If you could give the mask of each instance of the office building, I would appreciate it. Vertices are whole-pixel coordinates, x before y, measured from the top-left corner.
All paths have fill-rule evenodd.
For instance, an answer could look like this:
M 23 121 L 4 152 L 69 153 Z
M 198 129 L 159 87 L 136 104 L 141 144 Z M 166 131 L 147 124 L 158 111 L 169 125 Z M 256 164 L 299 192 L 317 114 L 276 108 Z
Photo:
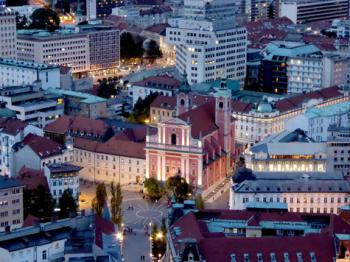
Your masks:
M 58 65 L 51 65 L 40 63 L 22 61 L 11 59 L 0 58 L 0 87 L 10 86 L 31 85 L 36 81 L 40 81 L 42 89 L 46 90 L 50 87 L 60 87 L 60 69 Z
M 64 108 L 64 112 L 66 115 L 87 117 L 93 119 L 107 117 L 107 100 L 103 98 L 87 93 L 68 90 L 56 88 L 49 88 L 46 93 L 47 95 L 51 95 L 55 96 L 60 97 L 64 100 L 65 107 Z
M 269 1 L 265 0 L 240 0 L 242 1 L 238 1 L 238 6 L 239 14 L 243 14 L 247 17 L 248 21 L 252 21 L 265 20 L 269 17 L 268 16 Z
M 320 21 L 338 19 L 345 19 L 349 18 L 349 0 L 281 0 L 280 7 L 280 17 L 286 16 L 296 24 L 313 22 Z
M 14 11 L 9 8 L 6 7 L 4 3 L 0 3 L 0 57 L 3 58 L 15 59 L 17 58 L 16 51 L 16 38 L 17 40 L 16 31 L 16 15 Z
M 307 136 L 303 130 L 297 129 L 291 132 L 289 131 L 284 131 L 278 134 L 272 135 L 269 136 L 245 151 L 244 155 L 246 166 L 254 171 L 265 172 L 326 172 L 327 151 L 325 143 L 317 143 L 311 138 Z
M 333 125 L 328 128 L 329 135 L 327 141 L 327 152 L 328 156 L 327 163 L 327 168 L 329 171 L 341 173 L 344 176 L 350 176 L 350 127 L 345 127 L 337 125 Z
M 274 41 L 266 46 L 264 50 L 264 56 L 262 60 L 260 65 L 259 76 L 259 89 L 264 92 L 284 94 L 288 92 L 288 83 L 289 79 L 288 74 L 288 59 L 293 58 L 297 56 L 316 55 L 322 55 L 321 51 L 315 46 L 311 44 L 306 44 L 302 42 L 294 42 L 278 41 Z
M 40 90 L 40 83 L 36 86 L 29 85 L 27 86 L 11 86 L 3 87 L 0 91 L 0 101 L 4 107 L 13 111 L 16 115 L 17 119 L 30 123 L 39 127 L 43 127 L 47 124 L 53 121 L 58 117 L 64 114 L 64 103 L 63 99 L 57 96 L 46 96 L 42 90 Z
M 186 0 L 184 3 L 183 17 L 170 19 L 167 21 L 171 26 L 167 28 L 166 35 L 168 44 L 176 46 L 176 68 L 181 73 L 186 73 L 188 82 L 191 84 L 211 81 L 222 78 L 235 79 L 240 81 L 243 87 L 246 71 L 246 54 L 247 36 L 245 28 L 238 25 L 234 22 L 235 3 L 223 0 L 217 0 L 209 2 Z
M 119 30 L 114 29 L 112 26 L 101 23 L 97 23 L 80 25 L 78 27 L 80 33 L 85 34 L 88 40 L 89 52 L 89 75 L 93 76 L 97 78 L 104 78 L 107 76 L 115 76 L 118 72 L 119 63 L 120 59 L 120 41 Z
M 257 172 L 251 173 L 251 169 L 240 168 L 234 177 L 234 183 L 230 190 L 230 198 L 229 203 L 230 209 L 239 210 L 243 210 L 252 205 L 263 203 L 274 203 L 278 205 L 285 205 L 290 212 L 317 213 L 328 213 L 339 214 L 342 206 L 347 205 L 350 189 L 349 181 L 345 180 L 341 174 L 330 173 L 300 172 L 293 173 L 277 172 Z
M 89 60 L 89 41 L 85 34 L 73 32 L 73 31 L 64 30 L 52 33 L 46 31 L 30 30 L 19 30 L 17 36 L 17 58 L 23 61 L 51 64 L 65 65 L 73 68 L 73 73 L 80 73 L 88 71 L 90 69 Z

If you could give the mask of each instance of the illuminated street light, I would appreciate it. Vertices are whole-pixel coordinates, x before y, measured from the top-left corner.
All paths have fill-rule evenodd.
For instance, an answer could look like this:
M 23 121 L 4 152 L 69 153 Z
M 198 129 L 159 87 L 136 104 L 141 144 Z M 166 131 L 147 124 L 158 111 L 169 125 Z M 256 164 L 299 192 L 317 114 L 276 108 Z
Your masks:
M 157 240 L 158 239 L 162 239 L 163 237 L 163 236 L 162 232 L 158 232 L 156 235 Z

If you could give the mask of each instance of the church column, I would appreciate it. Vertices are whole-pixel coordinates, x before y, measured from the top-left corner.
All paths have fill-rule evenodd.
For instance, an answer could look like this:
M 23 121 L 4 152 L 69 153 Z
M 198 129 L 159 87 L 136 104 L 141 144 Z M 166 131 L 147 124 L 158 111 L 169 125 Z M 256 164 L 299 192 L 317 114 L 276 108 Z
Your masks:
M 166 159 L 164 155 L 161 156 L 162 164 L 162 181 L 165 181 L 166 179 L 166 170 L 165 159 Z
M 185 171 L 186 169 L 185 174 L 186 181 L 189 183 L 191 181 L 189 181 L 190 167 L 189 169 L 190 162 L 188 156 L 185 158 Z
M 159 154 L 159 151 L 157 154 L 157 178 L 160 182 L 162 173 L 161 166 L 161 158 Z

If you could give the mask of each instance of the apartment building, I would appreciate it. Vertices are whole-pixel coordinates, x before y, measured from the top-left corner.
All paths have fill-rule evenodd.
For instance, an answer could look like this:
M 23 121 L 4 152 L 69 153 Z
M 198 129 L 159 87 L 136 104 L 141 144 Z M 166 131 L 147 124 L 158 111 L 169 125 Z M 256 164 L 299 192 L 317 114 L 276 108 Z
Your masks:
M 293 212 L 316 213 L 328 213 L 339 214 L 342 206 L 347 205 L 349 201 L 350 184 L 341 174 L 329 173 L 315 173 L 303 172 L 299 173 L 269 172 L 254 172 L 252 175 L 251 170 L 242 168 L 235 175 L 233 187 L 230 190 L 230 198 L 229 203 L 230 209 L 239 210 L 243 210 L 252 205 L 259 203 L 276 203 L 282 205 L 287 205 L 288 211 Z
M 73 162 L 73 147 L 68 144 L 66 145 L 61 145 L 47 138 L 43 137 L 33 134 L 28 134 L 19 145 L 15 148 L 14 153 L 13 159 L 14 159 L 12 167 L 14 176 L 18 175 L 21 168 L 25 167 L 37 170 L 42 170 L 46 165 L 65 162 Z
M 23 61 L 12 59 L 0 58 L 0 87 L 10 86 L 31 85 L 36 81 L 41 81 L 41 88 L 45 90 L 51 87 L 60 87 L 60 69 L 58 65 L 51 65 L 40 63 L 31 62 Z
M 238 2 L 238 14 L 243 14 L 247 16 L 248 21 L 253 21 L 264 20 L 268 18 L 268 15 L 269 1 L 265 0 L 245 0 L 241 1 L 235 1 Z
M 76 200 L 77 204 L 79 203 L 80 188 L 79 177 L 79 172 L 83 167 L 76 166 L 69 163 L 52 163 L 44 167 L 44 174 L 47 180 L 47 183 L 49 187 L 50 192 L 57 204 L 65 190 L 70 190 L 72 195 Z
M 22 227 L 23 221 L 23 186 L 18 180 L 7 178 L 9 177 L 0 176 L 0 231 L 8 231 Z
M 73 32 L 75 31 L 63 30 L 58 32 L 52 33 L 46 31 L 34 30 L 19 30 L 17 33 L 17 58 L 24 61 L 50 64 L 57 64 L 72 67 L 74 73 L 79 73 L 88 71 L 90 69 L 89 60 L 89 41 L 85 34 Z
M 11 9 L 6 7 L 5 4 L 0 4 L 0 57 L 4 58 L 15 59 L 17 58 L 16 51 L 16 38 L 17 40 L 16 33 L 16 13 L 12 10 Z
M 185 0 L 184 4 L 183 17 L 169 19 L 170 27 L 167 28 L 166 35 L 168 44 L 176 46 L 176 69 L 181 73 L 186 73 L 188 82 L 191 84 L 210 81 L 222 78 L 235 79 L 240 81 L 243 87 L 246 71 L 246 54 L 247 36 L 245 28 L 234 23 L 234 2 L 222 0 L 217 0 L 209 2 Z
M 286 16 L 295 23 L 307 23 L 311 22 L 328 20 L 339 19 L 347 19 L 349 16 L 349 0 L 282 0 L 280 4 L 280 17 Z

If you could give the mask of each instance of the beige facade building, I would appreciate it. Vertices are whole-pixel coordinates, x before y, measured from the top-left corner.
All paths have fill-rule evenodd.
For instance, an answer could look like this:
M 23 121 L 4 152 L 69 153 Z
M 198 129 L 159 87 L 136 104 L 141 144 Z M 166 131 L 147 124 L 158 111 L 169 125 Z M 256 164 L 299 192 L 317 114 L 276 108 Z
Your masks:
M 3 6 L 0 6 L 0 57 L 2 58 L 6 58 L 15 59 L 16 57 L 16 14 L 10 9 Z
M 17 40 L 17 59 L 25 61 L 52 64 L 58 64 L 68 66 L 73 68 L 73 73 L 85 72 L 89 70 L 89 41 L 85 34 L 77 33 L 70 31 L 67 32 L 53 33 L 28 30 L 18 31 Z
M 19 181 L 12 179 L 6 177 L 0 176 L 0 231 L 10 230 L 22 227 L 23 221 L 23 185 Z

